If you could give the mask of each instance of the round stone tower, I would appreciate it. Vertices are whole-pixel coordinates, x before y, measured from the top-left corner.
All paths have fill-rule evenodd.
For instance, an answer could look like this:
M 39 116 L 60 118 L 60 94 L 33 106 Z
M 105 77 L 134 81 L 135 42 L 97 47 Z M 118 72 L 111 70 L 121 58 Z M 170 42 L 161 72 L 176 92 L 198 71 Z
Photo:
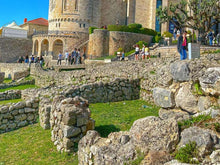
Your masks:
M 92 0 L 50 0 L 49 9 L 49 31 L 63 31 L 82 32 L 88 32 L 88 27 L 90 26 L 90 22 L 92 21 L 92 13 L 93 4 Z

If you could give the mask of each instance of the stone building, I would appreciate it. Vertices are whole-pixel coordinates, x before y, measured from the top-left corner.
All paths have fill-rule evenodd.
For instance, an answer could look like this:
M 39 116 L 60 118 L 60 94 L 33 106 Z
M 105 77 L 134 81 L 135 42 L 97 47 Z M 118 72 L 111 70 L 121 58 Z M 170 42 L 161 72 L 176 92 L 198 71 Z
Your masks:
M 28 38 L 30 38 L 37 32 L 42 32 L 47 33 L 48 31 L 48 20 L 47 20 L 43 18 L 38 18 L 33 20 L 27 21 L 26 17 L 24 20 L 24 23 L 21 25 L 19 26 L 23 29 L 27 30 L 28 32 Z
M 54 59 L 60 52 L 68 51 L 72 51 L 75 47 L 79 47 L 84 43 L 88 42 L 89 38 L 88 29 L 91 26 L 97 27 L 101 27 L 105 25 L 114 24 L 126 25 L 132 23 L 140 23 L 144 27 L 160 31 L 160 30 L 165 31 L 169 30 L 169 25 L 165 24 L 161 28 L 159 23 L 156 18 L 156 9 L 160 6 L 164 6 L 168 5 L 170 0 L 50 0 L 49 9 L 49 29 L 48 34 L 40 34 L 33 36 L 33 54 L 38 55 L 42 55 L 46 54 L 53 55 Z

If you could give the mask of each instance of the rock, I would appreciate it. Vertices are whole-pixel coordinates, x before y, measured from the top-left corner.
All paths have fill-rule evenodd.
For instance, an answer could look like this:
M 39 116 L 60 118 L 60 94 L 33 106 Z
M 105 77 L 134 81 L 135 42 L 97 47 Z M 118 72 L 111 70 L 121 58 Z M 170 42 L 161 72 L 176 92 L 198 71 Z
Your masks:
M 214 145 L 218 143 L 218 139 L 217 135 L 212 133 L 208 130 L 202 129 L 198 127 L 191 127 L 189 128 L 184 130 L 181 134 L 181 140 L 179 144 L 178 143 L 178 148 L 180 148 L 189 143 L 190 142 L 196 142 L 198 148 L 199 154 L 202 158 L 203 157 L 210 154 L 213 150 Z
M 165 165 L 193 165 L 191 164 L 185 163 L 181 163 L 177 160 L 173 160 L 164 164 Z
M 64 137 L 69 138 L 76 136 L 81 132 L 80 128 L 75 127 L 71 126 L 68 126 L 64 125 L 63 127 L 63 131 Z
M 162 66 L 157 72 L 157 76 L 158 84 L 162 86 L 166 86 L 167 87 L 171 85 L 173 80 L 172 76 L 169 71 L 169 68 L 165 65 L 166 66 Z
M 163 108 L 173 108 L 175 106 L 174 93 L 171 91 L 167 89 L 159 88 L 158 87 L 153 89 L 153 94 L 154 100 L 156 105 L 161 106 Z
M 194 115 L 192 116 L 195 117 L 196 117 L 200 115 L 211 115 L 212 118 L 216 118 L 216 117 L 220 116 L 220 109 L 217 110 L 212 108 L 210 108 L 206 110 L 199 113 L 197 113 Z
M 207 70 L 203 76 L 199 78 L 200 84 L 203 91 L 207 94 L 215 95 L 216 96 L 220 96 L 220 67 L 214 67 L 216 68 L 211 68 L 207 69 Z
M 184 110 L 185 110 L 190 113 L 197 113 L 198 111 L 198 101 L 197 97 L 193 95 L 190 89 L 191 89 L 191 87 L 190 83 L 183 83 L 182 82 L 181 87 L 178 92 L 175 98 L 176 104 L 176 106 Z
M 220 164 L 220 150 L 216 150 L 215 152 L 214 150 L 210 156 L 211 161 L 212 163 L 217 165 Z
M 173 118 L 174 120 L 179 121 L 187 120 L 191 117 L 190 116 L 187 112 L 183 111 L 180 109 L 168 109 L 170 110 L 164 109 L 160 109 L 159 112 L 159 117 L 164 120 Z
M 172 158 L 170 154 L 168 152 L 164 151 L 150 151 L 147 156 L 145 156 L 144 160 L 139 164 L 142 165 L 162 165 L 167 162 L 171 160 L 172 160 Z
M 180 82 L 189 81 L 190 79 L 190 70 L 187 62 L 185 61 L 179 61 L 172 63 L 170 66 L 170 71 L 174 80 Z
M 134 122 L 134 123 L 130 130 L 130 134 L 132 138 L 132 142 L 139 148 L 140 148 L 142 152 L 148 152 L 148 150 L 154 150 L 156 151 L 161 150 L 165 150 L 169 152 L 173 151 L 175 149 L 175 145 L 178 143 L 179 139 L 179 130 L 178 126 L 177 121 L 173 120 L 174 119 L 164 120 L 159 119 L 161 118 L 155 117 L 149 117 L 141 119 L 140 119 Z
M 0 84 L 3 83 L 5 77 L 5 73 L 4 72 L 0 72 Z
M 201 97 L 200 97 L 198 101 L 198 105 L 199 111 L 204 111 L 208 109 L 212 106 L 217 104 L 217 103 L 216 99 L 208 96 L 205 97 L 203 96 Z

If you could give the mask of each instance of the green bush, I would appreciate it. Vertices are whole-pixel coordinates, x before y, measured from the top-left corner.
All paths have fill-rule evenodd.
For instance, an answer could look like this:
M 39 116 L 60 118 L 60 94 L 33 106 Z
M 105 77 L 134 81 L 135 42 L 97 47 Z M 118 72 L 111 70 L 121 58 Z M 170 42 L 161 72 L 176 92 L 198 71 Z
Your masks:
M 167 31 L 165 32 L 164 32 L 162 36 L 165 37 L 169 37 L 169 38 L 173 37 L 173 33 L 172 35 L 171 33 Z
M 178 40 L 172 40 L 172 44 L 177 44 L 178 42 Z
M 160 35 L 157 35 L 153 37 L 152 42 L 155 43 L 159 43 L 162 38 Z
M 140 24 L 132 23 L 134 24 L 129 24 L 128 27 L 131 28 L 138 28 L 138 29 L 142 28 L 142 25 Z
M 137 33 L 149 35 L 154 36 L 158 35 L 157 34 L 157 32 L 151 29 L 145 28 L 139 28 L 143 25 L 137 24 L 132 24 L 128 26 L 124 25 L 108 25 L 108 28 L 106 28 L 110 31 L 117 31 L 128 32 Z
M 189 142 L 189 144 L 186 144 L 185 147 L 180 148 L 177 152 L 175 158 L 181 162 L 184 163 L 188 163 L 196 164 L 200 163 L 192 158 L 196 158 L 199 159 L 197 146 L 196 142 Z
M 93 33 L 95 29 L 99 29 L 96 27 L 89 27 L 89 34 L 92 34 Z
M 125 55 L 126 57 L 136 52 L 135 51 L 134 49 L 130 51 L 125 53 Z
M 123 48 L 118 48 L 118 52 L 122 52 L 123 50 Z

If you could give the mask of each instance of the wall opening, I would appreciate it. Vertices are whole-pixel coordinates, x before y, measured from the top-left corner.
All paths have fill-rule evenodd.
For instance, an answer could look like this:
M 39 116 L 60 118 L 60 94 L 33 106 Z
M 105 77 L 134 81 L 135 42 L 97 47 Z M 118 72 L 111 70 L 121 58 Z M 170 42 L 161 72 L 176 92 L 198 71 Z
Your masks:
M 59 39 L 55 41 L 54 40 L 53 47 L 53 58 L 56 59 L 57 59 L 58 56 L 60 52 L 63 53 L 63 41 Z
M 46 39 L 44 39 L 41 43 L 41 55 L 43 56 L 47 56 L 48 55 L 49 45 L 49 41 Z

